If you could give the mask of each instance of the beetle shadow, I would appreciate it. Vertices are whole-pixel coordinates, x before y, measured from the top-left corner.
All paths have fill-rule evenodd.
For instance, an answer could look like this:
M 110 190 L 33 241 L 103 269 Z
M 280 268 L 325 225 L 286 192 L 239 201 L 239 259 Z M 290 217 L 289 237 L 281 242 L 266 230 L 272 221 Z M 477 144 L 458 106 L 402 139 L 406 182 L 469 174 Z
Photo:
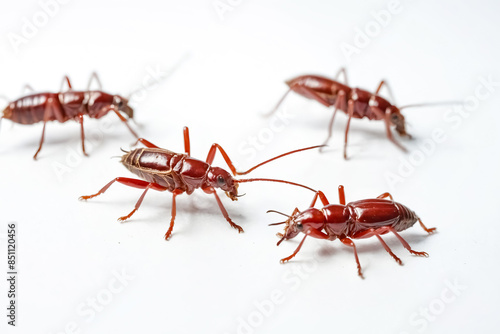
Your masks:
M 354 239 L 356 246 L 358 256 L 362 257 L 362 254 L 373 253 L 387 254 L 382 244 L 375 239 L 372 238 L 373 242 L 361 243 Z M 334 245 L 327 245 L 321 246 L 317 252 L 320 256 L 328 258 L 333 256 L 339 252 L 347 252 L 353 254 L 353 250 L 349 247 L 344 245 L 339 241 L 335 240 L 338 244 Z M 409 255 L 414 256 L 409 253 L 395 236 L 389 238 L 386 234 L 383 238 L 391 250 L 397 255 L 396 253 L 404 252 Z M 419 249 L 415 249 L 413 245 L 417 245 L 432 235 L 413 233 L 402 236 L 408 243 L 413 250 L 420 251 Z

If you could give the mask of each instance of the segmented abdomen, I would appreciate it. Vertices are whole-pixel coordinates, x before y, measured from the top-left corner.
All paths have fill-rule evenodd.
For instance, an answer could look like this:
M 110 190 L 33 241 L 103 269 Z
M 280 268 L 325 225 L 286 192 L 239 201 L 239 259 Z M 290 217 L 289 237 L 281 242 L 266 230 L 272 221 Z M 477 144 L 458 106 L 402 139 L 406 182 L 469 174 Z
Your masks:
M 349 210 L 352 221 L 352 232 L 364 231 L 374 227 L 374 229 L 385 226 L 391 226 L 397 231 L 402 231 L 414 225 L 417 220 L 415 213 L 402 204 L 384 199 L 368 199 L 349 203 L 347 206 Z
M 10 103 L 4 111 L 4 117 L 16 123 L 23 124 L 32 124 L 43 121 L 46 109 L 47 109 L 47 101 L 52 98 L 60 106 L 57 94 L 53 93 L 44 93 L 42 94 L 30 95 L 19 99 Z M 49 115 L 48 121 L 56 120 L 55 115 Z
M 165 187 L 170 191 L 179 190 L 186 191 L 190 190 L 188 185 L 184 181 L 178 172 L 178 168 L 182 166 L 183 161 L 187 156 L 183 154 L 178 154 L 171 151 L 159 148 L 139 148 L 127 153 L 123 156 L 121 161 L 126 168 L 130 171 L 146 181 L 158 184 Z

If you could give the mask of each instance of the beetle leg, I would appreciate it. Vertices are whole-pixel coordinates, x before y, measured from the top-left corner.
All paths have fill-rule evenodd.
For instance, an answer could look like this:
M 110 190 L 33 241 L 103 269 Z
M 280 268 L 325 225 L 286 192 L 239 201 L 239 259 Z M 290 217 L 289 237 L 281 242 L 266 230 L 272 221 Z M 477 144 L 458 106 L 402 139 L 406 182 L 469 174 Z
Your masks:
M 170 238 L 174 225 L 174 223 L 176 215 L 176 202 L 175 200 L 177 195 L 181 194 L 183 192 L 181 191 L 174 191 L 173 194 L 172 200 L 171 219 L 169 228 L 164 236 L 165 240 L 168 240 Z
M 315 203 L 319 197 L 322 203 L 324 207 L 325 206 L 329 205 L 329 201 L 328 200 L 322 191 L 317 191 L 314 196 L 313 200 L 310 206 L 310 207 L 314 207 Z
M 382 194 L 376 197 L 382 199 L 389 197 L 393 202 L 394 200 L 391 194 L 387 192 Z
M 435 232 L 436 230 L 436 228 L 427 228 L 423 223 L 419 217 L 418 220 L 421 226 L 427 233 L 431 234 Z
M 348 103 L 348 118 L 346 126 L 345 134 L 344 153 L 344 159 L 348 160 L 347 159 L 347 150 L 348 134 L 351 120 L 353 116 L 354 110 L 354 102 L 353 100 L 349 100 Z
M 143 138 L 138 138 L 138 139 L 134 144 L 133 146 L 137 145 L 138 142 L 140 142 L 145 146 L 149 148 L 160 148 L 154 144 Z
M 341 205 L 345 205 L 346 204 L 345 195 L 344 187 L 343 185 L 339 185 L 338 189 L 339 197 L 339 202 Z
M 304 242 L 308 235 L 306 234 L 302 240 L 299 244 L 295 251 L 294 250 L 293 254 L 280 260 L 280 264 L 281 262 L 282 264 L 292 259 L 300 250 Z
M 27 84 L 25 84 L 22 90 L 22 94 L 20 95 L 25 95 L 26 90 L 27 91 L 32 92 L 34 92 L 34 90 L 31 85 Z
M 390 115 L 390 111 L 388 108 L 385 113 L 380 109 L 379 108 L 374 106 L 370 106 L 371 110 L 380 117 L 384 120 L 386 130 L 386 134 L 389 140 L 392 142 L 399 148 L 405 152 L 407 152 L 407 149 L 394 138 L 391 129 Z
M 358 275 L 362 278 L 364 278 L 362 274 L 361 267 L 358 256 L 355 244 L 354 243 L 351 239 L 347 238 L 343 238 L 339 240 L 343 243 L 343 244 L 353 248 L 355 258 L 357 265 L 358 271 Z
M 347 86 L 348 85 L 348 81 L 346 71 L 347 70 L 343 67 L 341 68 L 340 69 L 335 76 L 335 80 L 339 80 L 338 79 L 341 74 L 343 74 L 344 78 L 343 84 Z
M 412 254 L 419 256 L 421 256 L 428 257 L 428 253 L 424 252 L 419 252 L 412 250 L 409 244 L 399 235 L 395 229 L 391 227 L 387 227 L 389 231 L 396 235 L 396 236 L 404 247 Z
M 274 108 L 269 112 L 263 115 L 264 117 L 268 117 L 275 113 L 283 102 L 288 95 L 292 90 L 292 88 L 291 86 L 278 102 Z
M 63 90 L 64 84 L 67 83 L 68 87 L 68 91 L 71 91 L 72 89 L 72 85 L 68 76 L 66 74 L 63 78 L 63 79 L 61 83 L 60 91 L 62 92 Z
M 134 137 L 138 139 L 139 137 L 136 132 L 132 129 L 128 123 L 127 119 L 120 114 L 120 112 L 113 107 L 111 107 L 110 110 L 114 112 L 127 127 L 129 130 L 134 136 Z
M 190 155 L 190 144 L 189 129 L 186 125 L 183 130 L 184 138 L 184 142 L 185 152 L 189 157 Z
M 87 156 L 89 156 L 88 155 L 85 150 L 85 138 L 83 122 L 83 114 L 78 114 L 77 116 L 77 120 L 80 124 L 81 128 L 81 134 L 82 150 L 84 155 Z
M 390 100 L 391 98 L 391 102 L 394 106 L 395 103 L 395 100 L 393 94 L 392 95 L 392 90 L 389 85 L 385 80 L 382 80 L 379 85 L 375 93 L 375 95 L 379 95 L 379 92 L 384 85 L 387 89 Z
M 399 265 L 401 265 L 403 264 L 401 260 L 396 256 L 378 233 L 379 229 L 371 229 L 373 233 L 377 238 L 383 246 L 386 251 L 392 256 Z M 384 229 L 386 228 L 381 228 Z
M 222 202 L 216 192 L 212 187 L 202 189 L 208 194 L 212 194 L 214 195 L 218 205 L 224 217 L 233 228 L 237 229 L 239 233 L 240 233 L 244 232 L 243 228 L 240 226 L 234 223 L 229 216 Z
M 42 135 L 40 140 L 39 147 L 34 156 L 33 157 L 36 161 L 38 153 L 41 151 L 44 140 L 46 124 L 50 119 L 51 115 L 55 115 L 56 119 L 61 119 L 62 117 L 60 108 L 51 97 L 47 102 L 46 108 L 44 112 L 43 126 Z
M 346 96 L 345 92 L 341 90 L 338 94 L 334 106 L 334 111 L 330 120 L 328 127 L 328 133 L 327 137 L 324 142 L 323 145 L 327 146 L 326 145 L 332 136 L 333 126 L 335 117 L 337 112 L 341 107 L 341 103 L 345 100 Z M 319 148 L 320 152 L 323 150 L 323 147 Z
M 98 90 L 102 90 L 102 85 L 98 75 L 96 72 L 92 72 L 91 77 L 90 75 L 89 81 L 87 86 L 87 90 L 90 90 L 90 87 L 92 83 L 92 80 L 95 80 L 98 86 Z

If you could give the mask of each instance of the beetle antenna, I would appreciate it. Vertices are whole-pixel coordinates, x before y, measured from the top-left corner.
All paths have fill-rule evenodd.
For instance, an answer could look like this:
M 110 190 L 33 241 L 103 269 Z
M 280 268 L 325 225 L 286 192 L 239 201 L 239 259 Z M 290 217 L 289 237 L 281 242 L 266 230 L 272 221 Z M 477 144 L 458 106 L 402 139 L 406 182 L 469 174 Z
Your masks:
M 277 213 L 281 215 L 285 216 L 289 218 L 290 218 L 292 217 L 288 215 L 278 211 L 274 210 L 269 210 L 265 213 Z M 273 223 L 275 224 L 271 224 L 268 226 L 272 225 L 276 225 L 281 224 L 283 223 Z
M 268 160 L 265 161 L 255 166 L 244 172 L 237 172 L 234 174 L 239 175 L 245 175 L 251 172 L 259 167 L 277 159 L 281 158 L 285 156 L 289 155 L 303 151 L 309 150 L 326 146 L 327 145 L 318 145 L 316 146 L 308 147 L 291 151 L 277 156 Z
M 182 56 L 167 72 L 166 76 L 160 78 L 160 80 L 164 80 L 171 76 L 180 66 L 181 64 L 191 56 L 191 52 L 187 52 L 182 55 Z M 147 86 L 142 86 L 129 93 L 126 97 L 128 101 L 133 95 L 142 90 L 148 89 L 152 86 L 150 85 Z M 157 80 L 154 84 L 158 84 Z
M 247 182 L 262 181 L 272 182 L 283 183 L 301 187 L 307 189 L 316 193 L 317 191 L 307 186 L 289 181 L 282 180 L 276 179 L 256 178 L 252 178 L 250 179 L 238 179 L 240 180 L 235 179 L 234 182 L 241 183 Z
M 131 152 L 129 151 L 127 151 L 122 148 L 120 148 L 121 151 L 128 154 L 129 153 Z
M 400 107 L 399 108 L 400 110 L 408 108 L 420 107 L 433 106 L 437 106 L 456 105 L 463 105 L 463 102 L 459 101 L 448 101 L 446 102 L 439 102 L 429 103 L 413 104 Z
M 268 224 L 268 226 L 272 226 L 284 224 L 287 222 L 285 221 L 276 223 Z

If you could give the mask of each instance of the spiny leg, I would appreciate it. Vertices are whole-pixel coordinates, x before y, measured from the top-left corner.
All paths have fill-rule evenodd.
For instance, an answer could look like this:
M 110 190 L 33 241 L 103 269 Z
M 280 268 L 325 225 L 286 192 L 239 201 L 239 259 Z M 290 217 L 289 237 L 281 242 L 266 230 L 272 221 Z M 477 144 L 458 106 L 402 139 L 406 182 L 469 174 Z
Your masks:
M 418 220 L 420 224 L 420 225 L 427 233 L 432 234 L 436 231 L 436 228 L 432 227 L 434 228 L 427 228 L 423 223 L 419 217 Z
M 92 72 L 91 77 L 90 75 L 89 81 L 87 86 L 87 90 L 90 90 L 90 87 L 92 83 L 92 80 L 95 80 L 98 86 L 98 90 L 102 90 L 102 85 L 98 75 L 96 72 Z
M 168 240 L 171 236 L 171 235 L 174 225 L 176 214 L 176 202 L 175 200 L 177 195 L 181 194 L 183 192 L 181 191 L 174 191 L 173 193 L 172 200 L 171 219 L 169 228 L 164 236 L 165 240 Z
M 88 156 L 85 149 L 85 138 L 83 122 L 83 115 L 81 114 L 79 114 L 77 115 L 78 119 L 77 119 L 81 126 L 81 136 L 82 150 L 84 155 L 87 156 Z
M 377 230 L 373 230 L 373 232 L 374 234 L 383 246 L 386 251 L 395 259 L 397 263 L 401 265 L 403 264 L 401 260 L 396 256 L 385 242 L 377 232 Z
M 347 159 L 347 151 L 348 135 L 351 119 L 352 119 L 354 111 L 354 102 L 351 100 L 349 100 L 348 103 L 348 118 L 346 126 L 345 134 L 344 153 L 344 159 Z
M 363 275 L 362 274 L 361 267 L 358 256 L 355 244 L 354 243 L 351 239 L 347 238 L 343 238 L 339 240 L 343 243 L 343 244 L 353 248 L 355 259 L 357 264 L 358 274 L 360 277 L 364 279 Z
M 428 253 L 424 252 L 420 252 L 412 250 L 410 246 L 397 232 L 394 228 L 390 227 L 388 227 L 388 230 L 395 234 L 396 236 L 404 247 L 412 254 L 419 256 L 421 256 L 428 257 Z
M 240 233 L 244 232 L 243 228 L 240 226 L 234 223 L 229 216 L 221 201 L 215 190 L 212 188 L 203 189 L 203 190 L 208 193 L 213 193 L 213 195 L 214 195 L 218 205 L 224 217 L 229 223 L 233 228 L 237 229 L 239 233 Z

